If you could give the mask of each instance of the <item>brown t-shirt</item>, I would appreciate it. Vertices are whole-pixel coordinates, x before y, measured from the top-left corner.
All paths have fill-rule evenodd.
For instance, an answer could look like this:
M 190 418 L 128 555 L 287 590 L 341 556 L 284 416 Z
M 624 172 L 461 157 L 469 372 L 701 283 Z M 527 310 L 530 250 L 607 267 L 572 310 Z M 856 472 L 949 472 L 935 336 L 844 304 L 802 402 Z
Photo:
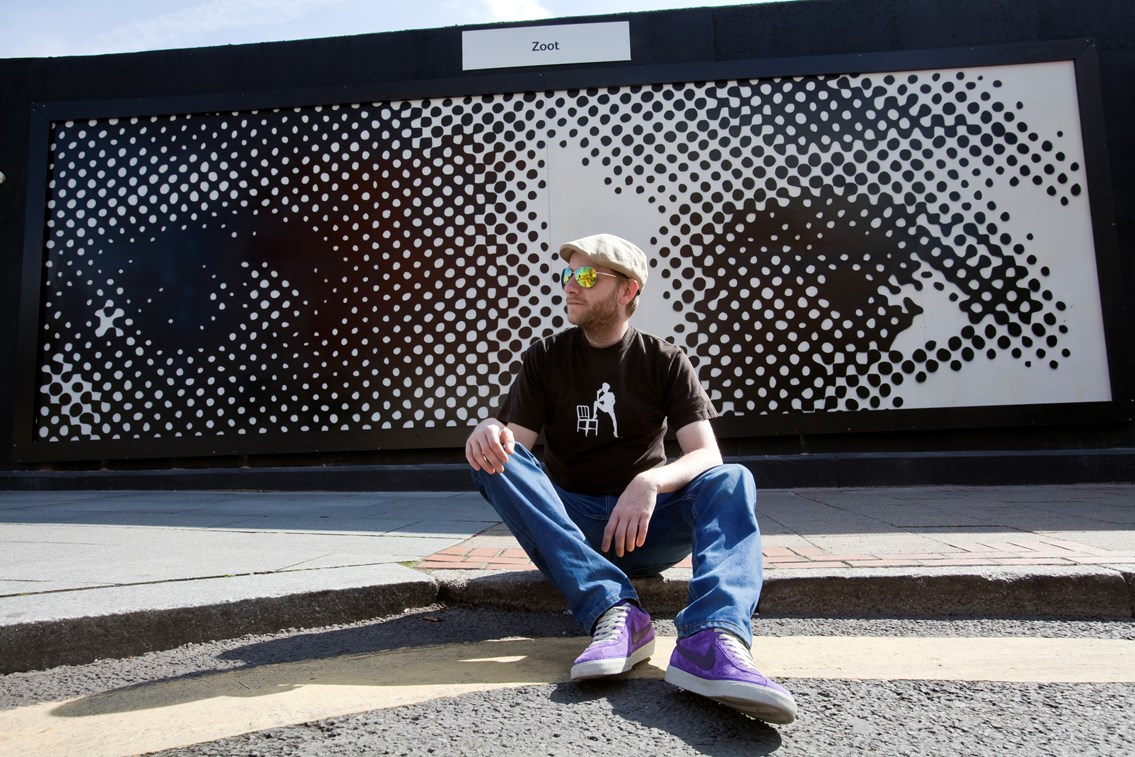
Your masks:
M 676 430 L 695 421 L 712 419 L 717 415 L 686 355 L 677 346 L 631 328 L 619 343 L 600 350 L 589 345 L 580 328 L 572 328 L 534 343 L 523 355 L 521 367 L 499 413 L 499 419 L 545 434 L 545 467 L 551 479 L 566 490 L 589 495 L 619 495 L 639 472 L 665 464 L 664 436 L 668 427 Z

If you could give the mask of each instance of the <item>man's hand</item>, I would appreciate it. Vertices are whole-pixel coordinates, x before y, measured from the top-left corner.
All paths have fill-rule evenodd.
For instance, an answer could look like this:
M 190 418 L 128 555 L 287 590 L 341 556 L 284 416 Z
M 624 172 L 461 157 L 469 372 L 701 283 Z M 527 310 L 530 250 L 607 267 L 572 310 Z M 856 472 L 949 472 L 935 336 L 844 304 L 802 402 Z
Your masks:
M 656 503 L 659 490 L 647 471 L 636 477 L 619 498 L 604 530 L 601 552 L 608 552 L 613 546 L 616 556 L 621 557 L 626 553 L 644 545 L 649 525 Z
M 512 430 L 493 417 L 478 424 L 468 438 L 465 448 L 466 459 L 474 470 L 482 470 L 490 474 L 501 473 L 515 449 L 515 438 Z

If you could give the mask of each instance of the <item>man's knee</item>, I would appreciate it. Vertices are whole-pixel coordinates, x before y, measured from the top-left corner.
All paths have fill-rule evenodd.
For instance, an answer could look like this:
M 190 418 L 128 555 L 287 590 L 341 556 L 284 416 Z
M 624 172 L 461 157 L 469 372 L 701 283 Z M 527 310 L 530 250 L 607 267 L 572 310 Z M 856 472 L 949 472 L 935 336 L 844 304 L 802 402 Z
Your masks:
M 755 480 L 751 471 L 746 466 L 730 463 L 724 463 L 710 469 L 703 474 L 705 481 L 713 487 L 735 492 L 749 494 L 755 497 L 756 487 Z

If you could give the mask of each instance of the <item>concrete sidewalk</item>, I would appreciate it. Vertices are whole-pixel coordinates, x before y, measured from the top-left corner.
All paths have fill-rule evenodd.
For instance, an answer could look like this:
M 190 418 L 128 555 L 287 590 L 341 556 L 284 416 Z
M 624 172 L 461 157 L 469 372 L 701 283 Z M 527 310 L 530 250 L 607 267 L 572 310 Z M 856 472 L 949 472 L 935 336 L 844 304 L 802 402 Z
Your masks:
M 538 575 L 493 512 L 474 492 L 82 492 L 0 492 L 0 672 L 35 669 L 111 656 L 126 656 L 197 641 L 356 621 L 444 602 L 552 610 L 564 610 L 563 598 Z M 1133 617 L 1135 590 L 1135 484 L 1057 486 L 770 490 L 761 493 L 759 508 L 764 538 L 766 581 L 760 611 L 767 614 L 860 615 Z M 661 615 L 683 607 L 690 570 L 687 564 L 638 583 L 645 605 Z

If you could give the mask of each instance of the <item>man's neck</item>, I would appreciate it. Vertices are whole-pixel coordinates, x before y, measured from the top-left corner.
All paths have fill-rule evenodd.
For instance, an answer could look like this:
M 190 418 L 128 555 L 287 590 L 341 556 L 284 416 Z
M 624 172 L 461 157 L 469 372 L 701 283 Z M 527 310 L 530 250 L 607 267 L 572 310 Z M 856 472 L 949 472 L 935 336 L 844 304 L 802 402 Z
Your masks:
M 614 324 L 609 328 L 597 331 L 589 329 L 583 329 L 584 336 L 590 346 L 594 348 L 600 349 L 612 346 L 622 340 L 629 329 L 629 321 L 624 320 L 618 324 Z

